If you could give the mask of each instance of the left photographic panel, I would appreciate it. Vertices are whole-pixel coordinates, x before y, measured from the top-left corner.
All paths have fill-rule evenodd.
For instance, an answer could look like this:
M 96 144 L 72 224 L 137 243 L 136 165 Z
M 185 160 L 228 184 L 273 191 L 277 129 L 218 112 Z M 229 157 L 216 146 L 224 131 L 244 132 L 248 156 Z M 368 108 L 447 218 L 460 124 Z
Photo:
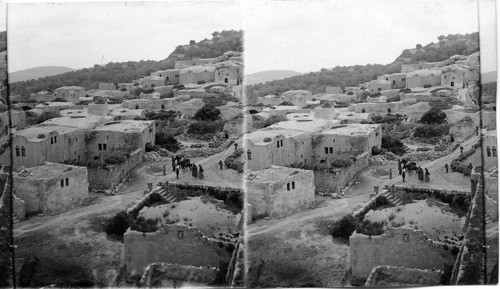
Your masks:
M 239 161 L 243 118 L 243 38 L 241 8 L 238 1 L 165 1 L 156 2 L 60 3 L 9 3 L 7 7 L 9 92 L 11 107 L 11 157 L 14 223 L 13 227 L 15 280 L 20 287 L 97 287 L 110 286 L 127 287 L 244 286 L 244 235 L 242 174 L 243 166 Z

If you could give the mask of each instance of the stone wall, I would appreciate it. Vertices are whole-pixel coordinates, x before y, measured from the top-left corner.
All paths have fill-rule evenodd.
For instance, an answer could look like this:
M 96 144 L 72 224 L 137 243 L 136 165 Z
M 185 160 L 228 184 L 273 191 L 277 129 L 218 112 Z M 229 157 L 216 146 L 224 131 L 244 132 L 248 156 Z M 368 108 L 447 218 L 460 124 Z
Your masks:
M 315 193 L 322 195 L 329 195 L 333 193 L 338 193 L 352 180 L 353 180 L 358 173 L 368 166 L 368 159 L 370 155 L 367 151 L 357 157 L 357 161 L 347 168 L 341 168 L 333 170 L 314 170 L 314 175 Z
M 217 268 L 205 266 L 205 267 L 186 266 L 182 265 L 158 262 L 160 263 L 152 263 L 147 266 L 145 271 L 141 278 L 140 283 L 141 287 L 153 288 L 170 287 L 168 281 L 171 280 L 180 280 L 190 282 L 202 283 L 207 285 L 215 281 L 219 271 Z
M 88 176 L 90 187 L 90 189 L 97 190 L 102 190 L 111 189 L 122 181 L 133 168 L 140 164 L 142 160 L 142 149 L 138 149 L 131 153 L 129 159 L 124 163 L 116 165 L 109 165 L 102 167 L 88 167 Z
M 441 284 L 441 279 L 443 276 L 443 272 L 439 270 L 424 270 L 412 268 L 389 266 L 376 266 L 372 271 L 365 284 L 366 287 L 399 286 L 403 284 L 411 286 L 411 285 L 422 286 L 435 286 Z
M 434 241 L 428 238 L 422 231 L 405 228 L 389 228 L 384 234 L 377 236 L 368 236 L 356 233 L 353 233 L 349 239 L 350 249 L 350 263 L 354 280 L 366 279 L 368 277 L 375 266 L 383 265 L 400 266 L 422 269 L 433 269 L 444 270 L 446 266 L 453 266 L 456 257 L 449 248 L 453 246 Z
M 159 231 L 150 233 L 144 233 L 128 229 L 124 236 L 124 252 L 126 269 L 129 274 L 134 275 L 141 275 L 147 266 L 153 262 L 162 262 L 182 265 L 219 267 L 221 261 L 229 263 L 232 255 L 233 244 L 208 238 L 201 233 L 197 228 L 179 225 L 164 225 Z

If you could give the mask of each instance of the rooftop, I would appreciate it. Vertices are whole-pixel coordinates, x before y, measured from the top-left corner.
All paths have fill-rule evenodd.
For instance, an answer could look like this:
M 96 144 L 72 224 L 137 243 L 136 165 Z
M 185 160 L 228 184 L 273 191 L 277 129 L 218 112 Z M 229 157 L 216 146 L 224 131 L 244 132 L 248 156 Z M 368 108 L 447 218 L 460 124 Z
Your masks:
M 436 76 L 440 76 L 442 72 L 440 71 L 442 70 L 425 69 L 421 69 L 423 70 L 418 70 L 410 72 L 407 75 L 407 77 L 412 77 L 425 76 L 429 76 L 433 75 Z
M 63 164 L 46 162 L 42 165 L 29 168 L 25 168 L 20 171 L 14 171 L 15 176 L 33 179 L 49 179 L 62 176 L 66 172 L 74 170 L 86 170 L 86 168 L 77 166 Z
M 390 84 L 390 82 L 386 80 L 380 79 L 376 79 L 378 80 L 373 80 L 368 83 L 370 84 Z
M 264 139 L 269 138 L 272 140 L 279 136 L 282 136 L 286 138 L 295 137 L 304 134 L 305 132 L 303 131 L 287 129 L 268 129 L 264 130 L 261 130 L 255 131 L 245 135 L 244 138 L 251 141 L 255 144 L 265 145 L 271 142 L 264 142 Z
M 213 72 L 215 71 L 215 67 L 211 66 L 203 66 L 199 65 L 197 66 L 192 66 L 184 68 L 180 70 L 180 73 L 190 73 L 190 72 L 194 73 Z
M 299 120 L 292 120 L 279 122 L 269 126 L 269 129 L 280 129 L 295 130 L 299 131 L 315 133 L 315 132 L 319 132 L 332 126 L 340 122 L 340 121 L 336 120 L 314 119 L 303 119 Z
M 267 107 L 263 109 L 263 112 L 276 110 L 280 111 L 280 110 L 284 111 L 289 110 L 298 110 L 301 108 L 298 106 L 275 106 L 271 107 Z
M 245 177 L 247 181 L 264 182 L 276 182 L 295 174 L 310 172 L 309 170 L 306 170 L 294 168 L 279 166 L 272 166 L 269 168 L 249 173 Z
M 84 115 L 77 115 L 73 116 L 69 116 L 61 117 L 50 119 L 41 124 L 66 126 L 84 129 L 92 129 L 104 123 L 108 120 L 112 120 L 112 117 L 108 116 Z
M 63 90 L 86 90 L 82 87 L 76 86 L 64 86 L 59 88 L 58 88 L 54 91 Z
M 21 130 L 14 132 L 14 135 L 24 136 L 31 141 L 42 141 L 47 138 L 49 134 L 53 133 L 64 134 L 74 132 L 80 130 L 77 128 L 68 126 L 56 125 L 37 125 L 39 126 L 34 126 Z
M 371 113 L 357 113 L 353 111 L 342 111 L 338 113 L 339 114 L 335 117 L 339 120 L 360 120 L 358 119 L 365 120 L 369 120 L 371 116 Z
M 94 129 L 96 131 L 109 131 L 128 132 L 132 133 L 136 132 L 140 132 L 146 129 L 152 124 L 155 122 L 153 121 L 146 121 L 126 120 L 122 120 L 120 121 L 113 121 L 106 123 L 103 125 Z
M 50 103 L 39 104 L 35 107 L 37 108 L 41 108 L 43 109 L 45 107 L 68 107 L 76 105 L 70 102 L 48 102 Z
M 366 136 L 368 135 L 378 128 L 381 125 L 375 124 L 347 124 L 349 125 L 337 126 L 333 127 L 328 130 L 323 131 L 322 134 L 340 135 L 355 136 Z

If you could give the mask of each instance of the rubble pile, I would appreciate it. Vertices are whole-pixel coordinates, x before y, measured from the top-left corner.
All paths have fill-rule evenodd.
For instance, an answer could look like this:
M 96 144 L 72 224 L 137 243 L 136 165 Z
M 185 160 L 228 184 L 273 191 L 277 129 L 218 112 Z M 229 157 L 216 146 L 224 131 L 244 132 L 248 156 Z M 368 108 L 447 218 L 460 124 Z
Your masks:
M 170 158 L 166 156 L 162 156 L 159 152 L 155 151 L 151 151 L 151 152 L 144 153 L 142 156 L 142 160 L 145 162 L 164 162 L 171 161 L 171 158 Z
M 368 164 L 371 165 L 384 165 L 391 164 L 395 162 L 395 160 L 388 160 L 386 156 L 384 155 L 375 155 L 377 156 L 373 156 L 368 159 Z M 391 158 L 393 158 L 393 156 L 388 157 Z M 397 157 L 396 158 L 397 160 Z

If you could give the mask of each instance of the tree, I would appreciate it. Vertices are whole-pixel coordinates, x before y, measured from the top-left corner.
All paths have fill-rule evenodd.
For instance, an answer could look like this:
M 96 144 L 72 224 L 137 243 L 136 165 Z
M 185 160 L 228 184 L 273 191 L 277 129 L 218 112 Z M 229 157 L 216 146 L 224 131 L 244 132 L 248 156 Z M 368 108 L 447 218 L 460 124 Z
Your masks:
M 433 107 L 423 115 L 420 120 L 421 123 L 432 124 L 440 124 L 446 121 L 447 114 L 437 107 Z
M 195 40 L 190 40 L 189 45 L 193 45 L 197 42 Z
M 206 104 L 195 113 L 194 118 L 195 119 L 205 121 L 214 121 L 218 119 L 220 117 L 221 111 L 217 108 L 211 103 L 207 103 L 209 104 Z
M 416 47 L 417 49 L 421 49 L 422 47 L 422 45 L 421 44 L 417 44 Z
M 172 152 L 177 152 L 180 148 L 180 144 L 177 140 L 176 138 L 171 135 L 166 134 L 161 132 L 155 134 L 155 144 Z

